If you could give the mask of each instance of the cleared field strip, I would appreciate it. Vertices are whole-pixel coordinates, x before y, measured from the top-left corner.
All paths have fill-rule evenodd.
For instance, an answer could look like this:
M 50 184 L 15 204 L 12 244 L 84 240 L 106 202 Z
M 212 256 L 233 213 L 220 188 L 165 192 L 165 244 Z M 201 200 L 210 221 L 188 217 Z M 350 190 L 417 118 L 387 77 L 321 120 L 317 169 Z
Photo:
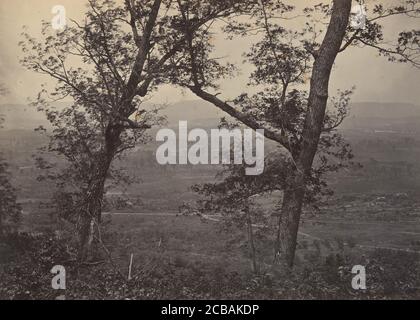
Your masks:
M 373 226 L 381 228 L 384 227 L 392 227 L 403 228 L 416 226 L 420 226 L 420 221 L 405 221 L 397 222 L 381 221 L 375 222 L 377 221 L 360 222 L 354 221 L 333 219 L 331 220 L 325 220 L 309 219 L 304 221 L 304 226 L 305 232 L 300 231 L 298 235 L 315 240 L 322 241 L 327 239 L 329 237 L 320 237 L 319 235 L 315 235 L 305 229 L 305 224 L 309 223 L 320 226 L 324 224 L 340 225 L 344 227 L 363 226 Z M 392 246 L 361 244 L 356 244 L 357 247 L 368 249 L 380 249 L 403 252 L 420 254 L 420 251 L 412 249 Z M 138 212 L 136 213 L 128 213 L 120 212 L 118 213 L 106 213 L 104 214 L 121 215 L 150 216 L 163 217 L 167 216 L 170 217 L 181 216 L 182 214 L 171 212 L 149 213 Z M 420 241 L 420 232 L 404 231 L 400 230 L 396 230 L 388 233 L 389 235 L 396 234 L 402 234 L 412 236 L 419 236 Z M 220 223 L 221 215 L 201 215 L 200 217 L 206 220 Z M 318 230 L 318 232 L 327 233 L 327 230 Z M 257 228 L 263 227 L 260 225 L 253 225 Z M 357 231 L 361 231 L 359 227 Z

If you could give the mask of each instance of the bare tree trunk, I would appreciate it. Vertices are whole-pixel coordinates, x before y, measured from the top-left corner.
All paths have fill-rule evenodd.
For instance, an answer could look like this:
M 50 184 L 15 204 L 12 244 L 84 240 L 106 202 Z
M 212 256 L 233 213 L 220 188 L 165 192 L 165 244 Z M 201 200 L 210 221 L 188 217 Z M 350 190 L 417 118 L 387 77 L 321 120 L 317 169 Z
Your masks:
M 328 89 L 331 72 L 335 59 L 340 49 L 346 30 L 348 24 L 351 7 L 351 0 L 334 0 L 331 19 L 324 39 L 319 50 L 315 54 L 315 60 L 311 79 L 308 103 L 308 110 L 306 117 L 302 135 L 302 146 L 296 160 L 295 176 L 294 181 L 285 191 L 283 201 L 281 216 L 279 219 L 279 229 L 278 240 L 276 246 L 276 254 L 279 254 L 280 258 L 288 267 L 292 267 L 294 261 L 298 230 L 305 192 L 306 179 L 310 176 L 313 162 L 317 150 L 320 137 L 323 126 L 328 97 Z
M 283 200 L 281 211 L 278 219 L 278 232 L 275 247 L 275 261 L 279 261 L 289 267 L 293 266 L 297 242 L 297 238 L 300 220 L 300 216 L 302 211 L 303 201 L 305 189 L 305 185 L 303 181 L 303 175 L 299 174 L 295 179 L 294 183 L 285 190 Z

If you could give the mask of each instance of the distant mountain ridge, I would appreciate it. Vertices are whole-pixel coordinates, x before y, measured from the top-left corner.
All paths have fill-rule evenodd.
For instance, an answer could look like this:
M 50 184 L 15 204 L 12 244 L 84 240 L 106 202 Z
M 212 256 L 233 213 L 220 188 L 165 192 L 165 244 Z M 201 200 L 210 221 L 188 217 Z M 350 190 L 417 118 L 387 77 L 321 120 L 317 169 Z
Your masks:
M 369 125 L 369 119 L 375 118 L 375 123 L 383 121 L 385 123 L 398 121 L 402 122 L 406 121 L 420 125 L 420 105 L 416 105 L 407 103 L 387 103 L 365 102 L 357 102 L 351 104 L 348 118 L 344 121 L 343 128 L 348 129 L 353 127 L 358 124 Z M 167 105 L 160 113 L 166 116 L 168 121 L 169 126 L 177 125 L 178 121 L 183 120 L 187 120 L 191 126 L 214 126 L 218 124 L 220 118 L 229 116 L 209 103 L 201 100 L 190 100 Z M 3 129 L 8 130 L 14 129 L 23 130 L 32 130 L 41 125 L 48 127 L 49 124 L 45 116 L 42 112 L 38 112 L 34 107 L 16 104 L 5 104 L 0 106 L 0 114 L 4 116 L 5 120 L 3 124 Z M 57 107 L 66 105 L 66 103 L 57 103 Z M 148 104 L 149 108 L 152 105 Z
M 369 117 L 389 119 L 398 119 L 412 117 L 420 117 L 420 105 L 416 105 L 407 103 L 388 103 L 366 102 L 361 102 L 359 103 L 352 103 L 350 107 L 350 116 L 363 117 Z

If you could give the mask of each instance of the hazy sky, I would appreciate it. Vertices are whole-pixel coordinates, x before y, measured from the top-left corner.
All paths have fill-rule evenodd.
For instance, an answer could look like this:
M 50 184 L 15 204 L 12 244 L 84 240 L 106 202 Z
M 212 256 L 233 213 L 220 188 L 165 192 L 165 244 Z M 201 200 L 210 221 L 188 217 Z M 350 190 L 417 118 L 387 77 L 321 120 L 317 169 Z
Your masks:
M 28 97 L 34 97 L 39 90 L 41 83 L 47 82 L 48 78 L 33 73 L 22 68 L 18 63 L 20 52 L 18 44 L 23 25 L 27 25 L 31 34 L 35 35 L 39 34 L 42 20 L 51 20 L 52 16 L 51 10 L 54 5 L 64 5 L 68 16 L 76 20 L 82 19 L 86 0 L 0 0 L 0 82 L 4 83 L 10 91 L 9 95 L 0 99 L 0 103 L 26 103 Z M 331 88 L 333 93 L 337 88 L 347 89 L 354 85 L 358 88 L 353 101 L 404 102 L 419 104 L 420 92 L 419 88 L 420 78 L 419 70 L 403 64 L 393 64 L 378 56 L 374 49 L 364 49 L 352 48 L 338 57 L 331 81 Z M 247 39 L 238 39 L 234 41 L 229 41 L 221 38 L 216 40 L 217 55 L 227 57 L 229 61 L 241 63 L 242 59 L 241 55 L 249 46 Z M 244 66 L 242 74 L 234 79 L 226 80 L 221 83 L 223 90 L 221 90 L 226 98 L 231 98 L 240 93 L 246 91 L 245 85 L 247 81 L 249 66 Z M 153 100 L 157 102 L 167 102 L 191 99 L 196 97 L 188 92 L 184 93 L 179 89 L 166 86 L 159 90 L 154 96 Z M 418 22 L 404 18 L 390 20 L 387 26 L 390 34 L 403 29 L 411 29 L 418 26 Z M 384 1 L 366 0 L 367 5 Z M 322 0 L 306 0 L 305 3 L 318 3 Z M 302 4 L 304 0 L 292 1 L 288 2 Z

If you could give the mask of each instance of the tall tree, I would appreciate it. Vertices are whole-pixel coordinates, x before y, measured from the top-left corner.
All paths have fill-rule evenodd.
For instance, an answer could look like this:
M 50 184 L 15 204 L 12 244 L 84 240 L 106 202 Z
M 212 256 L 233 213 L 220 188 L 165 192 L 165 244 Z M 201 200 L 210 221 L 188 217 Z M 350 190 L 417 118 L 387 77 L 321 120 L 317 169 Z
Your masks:
M 295 7 L 276 0 L 250 1 L 255 5 L 248 8 L 250 12 L 240 12 L 250 18 L 244 23 L 234 17 L 228 21 L 226 31 L 236 34 L 247 35 L 250 31 L 262 34 L 262 39 L 255 44 L 247 55 L 249 59 L 255 66 L 256 71 L 251 74 L 251 84 L 266 88 L 255 96 L 242 95 L 232 103 L 220 99 L 221 89 L 215 85 L 218 80 L 230 74 L 231 70 L 212 55 L 211 31 L 193 32 L 190 27 L 193 20 L 191 2 L 179 2 L 186 40 L 184 58 L 173 82 L 189 89 L 199 97 L 209 102 L 249 127 L 255 129 L 264 129 L 266 137 L 278 143 L 288 155 L 291 165 L 279 216 L 279 232 L 278 251 L 286 265 L 293 266 L 297 237 L 302 207 L 314 174 L 314 162 L 319 150 L 330 143 L 325 139 L 339 136 L 331 134 L 341 123 L 346 113 L 343 107 L 348 104 L 348 98 L 343 97 L 339 103 L 339 112 L 333 115 L 327 113 L 327 104 L 329 100 L 329 83 L 332 69 L 338 54 L 351 46 L 360 46 L 374 48 L 391 61 L 407 62 L 419 67 L 419 30 L 402 31 L 393 45 L 384 40 L 383 27 L 380 23 L 383 19 L 398 15 L 419 17 L 419 0 L 409 0 L 387 7 L 376 4 L 369 12 L 365 28 L 353 27 L 349 22 L 351 16 L 352 0 L 338 0 L 305 8 L 300 15 Z M 286 27 L 289 19 L 305 19 L 300 22 L 301 29 Z M 305 88 L 308 76 L 310 81 L 306 92 Z M 349 148 L 344 148 L 342 152 L 347 152 Z
M 63 173 L 67 181 L 76 181 L 79 196 L 76 202 L 80 260 L 85 257 L 93 236 L 93 226 L 98 226 L 100 222 L 105 183 L 113 161 L 116 157 L 134 145 L 154 123 L 153 114 L 142 107 L 143 103 L 160 84 L 166 83 L 174 68 L 173 60 L 178 55 L 186 40 L 184 33 L 179 30 L 180 13 L 173 0 L 125 0 L 122 5 L 112 0 L 88 0 L 88 9 L 84 22 L 72 21 L 63 31 L 55 32 L 47 22 L 43 29 L 43 39 L 38 41 L 25 32 L 25 40 L 20 43 L 25 55 L 21 63 L 29 69 L 48 76 L 56 81 L 56 86 L 50 95 L 54 100 L 72 99 L 73 103 L 62 110 L 55 110 L 49 106 L 50 100 L 46 88 L 39 94 L 37 104 L 47 115 L 54 128 L 50 150 L 57 152 L 68 160 L 70 165 L 67 171 Z M 191 31 L 207 29 L 212 20 L 229 15 L 235 11 L 240 1 L 234 0 L 227 1 L 211 0 L 203 3 L 197 2 L 201 12 L 191 24 Z M 70 174 L 73 179 L 68 180 Z

